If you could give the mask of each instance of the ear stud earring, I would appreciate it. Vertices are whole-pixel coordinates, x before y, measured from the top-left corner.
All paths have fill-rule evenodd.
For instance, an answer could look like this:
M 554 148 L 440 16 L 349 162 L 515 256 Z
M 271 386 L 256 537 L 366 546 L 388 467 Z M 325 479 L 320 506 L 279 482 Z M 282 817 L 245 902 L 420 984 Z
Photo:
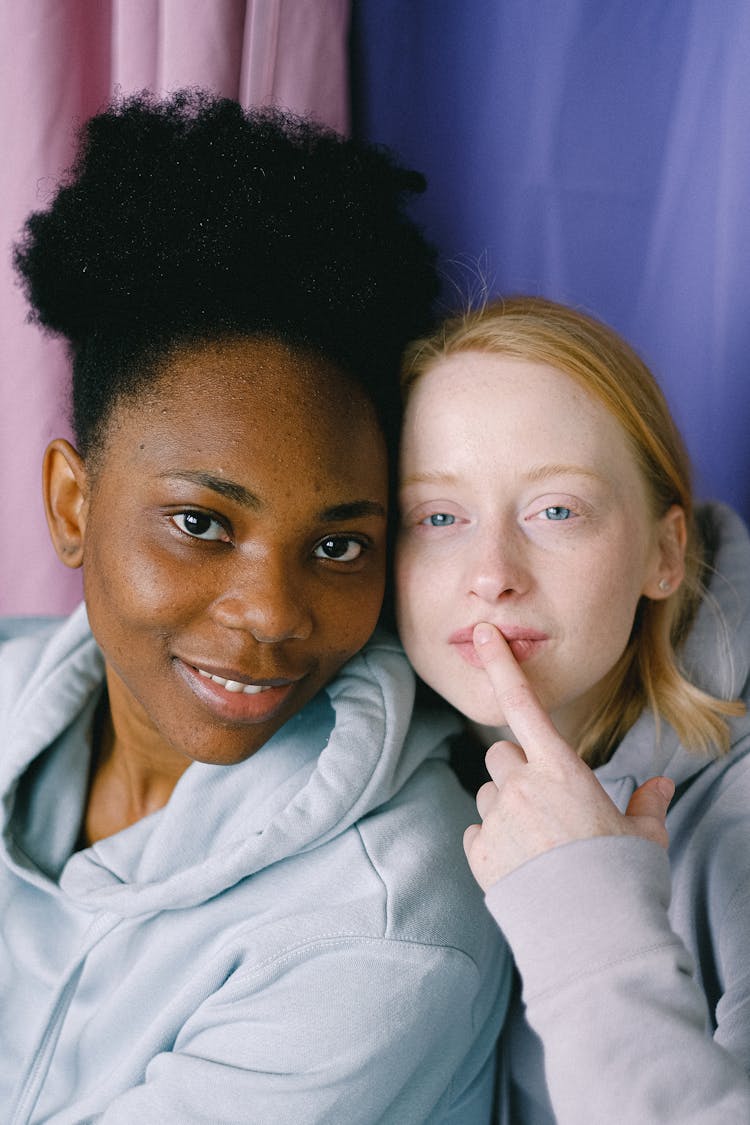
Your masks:
M 670 590 L 671 584 L 667 578 L 661 578 L 658 583 L 659 590 L 665 593 Z

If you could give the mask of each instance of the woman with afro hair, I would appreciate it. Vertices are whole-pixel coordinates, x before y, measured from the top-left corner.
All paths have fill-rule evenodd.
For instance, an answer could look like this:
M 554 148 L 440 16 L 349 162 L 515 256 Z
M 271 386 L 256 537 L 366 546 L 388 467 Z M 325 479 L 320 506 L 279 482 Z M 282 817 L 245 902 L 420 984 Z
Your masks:
M 405 213 L 406 197 L 423 185 L 386 155 L 279 112 L 245 112 L 234 102 L 184 91 L 162 102 L 145 95 L 115 103 L 84 126 L 77 161 L 47 210 L 29 217 L 15 260 L 37 323 L 67 340 L 71 357 L 74 443 L 55 439 L 44 456 L 44 496 L 53 543 L 64 565 L 84 568 L 84 604 L 65 622 L 6 622 L 0 653 L 0 918 L 0 1098 L 6 1122 L 115 1122 L 480 1123 L 490 1115 L 493 1050 L 509 987 L 507 957 L 460 851 L 472 808 L 445 762 L 446 720 L 413 715 L 414 678 L 395 640 L 376 630 L 385 586 L 390 452 L 399 417 L 396 366 L 405 341 L 429 328 L 436 283 L 433 253 Z

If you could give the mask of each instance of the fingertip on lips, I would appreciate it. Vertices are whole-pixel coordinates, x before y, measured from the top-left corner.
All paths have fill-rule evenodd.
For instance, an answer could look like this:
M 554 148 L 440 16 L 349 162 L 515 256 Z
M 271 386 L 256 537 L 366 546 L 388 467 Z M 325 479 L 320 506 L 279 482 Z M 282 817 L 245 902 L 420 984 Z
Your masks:
M 478 647 L 484 646 L 491 642 L 496 631 L 490 624 L 482 622 L 477 624 L 473 631 L 473 638 L 474 644 Z

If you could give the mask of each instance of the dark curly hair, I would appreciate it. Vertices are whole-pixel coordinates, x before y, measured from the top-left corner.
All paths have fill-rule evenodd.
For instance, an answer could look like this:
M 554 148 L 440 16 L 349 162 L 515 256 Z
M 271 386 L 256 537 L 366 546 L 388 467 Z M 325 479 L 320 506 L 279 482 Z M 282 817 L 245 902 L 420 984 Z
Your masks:
M 146 93 L 115 102 L 82 126 L 78 156 L 47 210 L 30 215 L 13 257 L 38 324 L 67 338 L 73 363 L 73 427 L 83 457 L 98 451 L 112 407 L 122 395 L 134 396 L 157 376 L 160 362 L 176 347 L 224 337 L 270 336 L 325 357 L 360 382 L 374 403 L 386 434 L 392 441 L 400 413 L 397 368 L 405 342 L 429 329 L 438 288 L 434 251 L 405 212 L 410 194 L 424 190 L 424 178 L 399 166 L 386 150 L 351 141 L 307 120 L 274 110 L 245 111 L 235 102 L 200 91 L 181 91 L 162 101 Z

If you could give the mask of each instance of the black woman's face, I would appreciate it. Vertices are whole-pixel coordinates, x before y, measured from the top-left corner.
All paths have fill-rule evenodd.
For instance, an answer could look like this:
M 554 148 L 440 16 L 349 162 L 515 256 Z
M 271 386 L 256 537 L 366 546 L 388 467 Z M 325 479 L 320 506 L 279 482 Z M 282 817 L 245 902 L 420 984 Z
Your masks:
M 371 635 L 380 611 L 385 575 L 387 468 L 384 442 L 374 411 L 361 390 L 325 363 L 270 341 L 246 340 L 185 351 L 169 362 L 151 392 L 118 405 L 86 501 L 83 561 L 85 595 L 92 629 L 106 657 L 110 684 L 137 722 L 158 734 L 167 747 L 193 760 L 227 765 L 247 758 L 326 684 Z

